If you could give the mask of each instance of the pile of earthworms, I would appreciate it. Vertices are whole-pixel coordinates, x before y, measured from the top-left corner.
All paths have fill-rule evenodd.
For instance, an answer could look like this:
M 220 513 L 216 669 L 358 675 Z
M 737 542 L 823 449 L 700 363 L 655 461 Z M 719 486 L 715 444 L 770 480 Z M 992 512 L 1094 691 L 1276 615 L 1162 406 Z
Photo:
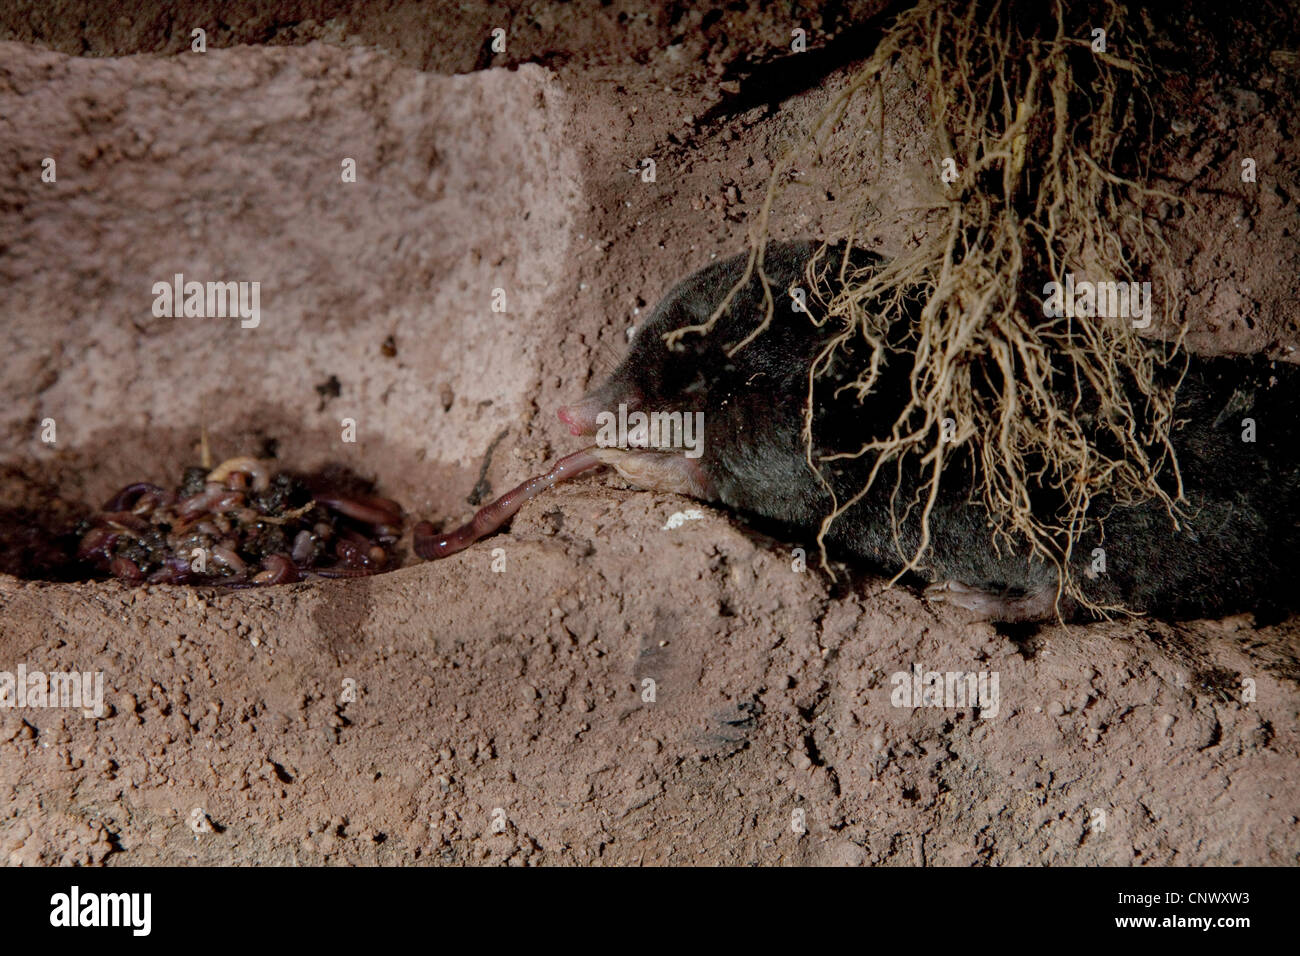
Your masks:
M 399 504 L 358 490 L 346 490 L 322 476 L 302 476 L 284 471 L 273 473 L 267 462 L 247 457 L 229 459 L 213 469 L 186 468 L 179 488 L 173 492 L 147 482 L 128 484 L 78 527 L 77 561 L 129 583 L 195 584 L 240 587 L 282 584 L 318 578 L 352 577 L 373 574 L 395 565 L 403 518 Z

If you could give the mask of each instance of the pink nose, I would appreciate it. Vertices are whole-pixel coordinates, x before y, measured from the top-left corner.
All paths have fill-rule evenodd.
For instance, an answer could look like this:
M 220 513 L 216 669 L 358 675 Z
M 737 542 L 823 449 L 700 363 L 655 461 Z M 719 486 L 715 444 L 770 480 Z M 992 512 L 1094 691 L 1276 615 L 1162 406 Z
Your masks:
M 565 406 L 558 409 L 557 415 L 561 421 L 568 425 L 571 434 L 576 435 L 582 435 L 582 426 L 579 421 L 577 416 L 571 406 Z
M 573 435 L 584 435 L 595 434 L 598 428 L 597 418 L 605 405 L 600 394 L 592 394 L 572 404 L 559 408 L 557 413 L 560 420 L 566 424 Z

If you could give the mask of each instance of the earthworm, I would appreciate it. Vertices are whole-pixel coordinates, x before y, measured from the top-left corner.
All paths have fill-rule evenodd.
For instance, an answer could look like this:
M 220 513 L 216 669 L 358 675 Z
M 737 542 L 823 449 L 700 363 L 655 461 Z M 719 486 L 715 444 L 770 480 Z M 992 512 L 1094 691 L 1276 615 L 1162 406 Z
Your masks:
M 182 584 L 190 582 L 195 576 L 188 561 L 182 555 L 170 555 L 164 561 L 162 567 L 154 571 L 147 579 L 149 583 L 176 584 Z
M 298 570 L 290 559 L 281 554 L 270 554 L 262 562 L 266 569 L 252 577 L 252 584 L 271 585 L 296 582 L 299 578 Z
M 265 464 L 254 458 L 245 456 L 228 459 L 217 466 L 208 473 L 207 482 L 225 483 L 230 475 L 236 472 L 248 475 L 255 490 L 262 491 L 269 487 L 270 481 L 270 472 Z
M 320 578 L 367 576 L 397 562 L 392 549 L 401 535 L 403 516 L 399 503 L 364 492 L 349 493 L 329 484 L 330 477 L 272 473 L 271 464 L 243 457 L 229 459 L 212 470 L 188 469 L 180 485 L 193 491 L 196 480 L 202 483 L 194 494 L 174 493 L 146 481 L 125 486 L 81 526 L 76 552 L 78 559 L 127 583 L 186 584 L 246 587 L 289 583 Z M 196 573 L 189 561 L 195 549 L 205 549 L 213 563 L 206 573 Z M 313 568 L 321 560 L 333 561 L 328 568 Z M 312 496 L 317 487 L 322 491 L 319 500 Z
M 335 551 L 340 559 L 339 566 L 351 568 L 364 568 L 378 570 L 386 559 L 386 552 L 371 539 L 345 528 L 342 537 L 336 542 Z
M 124 487 L 103 506 L 102 511 L 109 512 L 121 512 L 130 511 L 138 504 L 143 504 L 145 498 L 153 502 L 152 507 L 156 507 L 170 503 L 171 494 L 159 486 L 146 482 L 136 482 Z
M 119 555 L 112 558 L 110 565 L 110 570 L 116 577 L 131 583 L 138 583 L 144 580 L 144 575 L 134 561 L 124 556 Z
M 149 530 L 149 523 L 143 516 L 127 511 L 101 513 L 96 520 L 105 525 L 121 530 L 139 533 Z
M 421 522 L 414 527 L 413 538 L 414 550 L 419 557 L 429 560 L 443 558 L 462 550 L 498 529 L 514 515 L 525 502 L 558 483 L 598 467 L 603 463 L 593 455 L 593 446 L 561 458 L 547 473 L 529 479 L 479 510 L 469 522 L 448 533 L 437 533 L 430 522 Z
M 237 574 L 243 574 L 247 568 L 245 563 L 234 550 L 226 546 L 218 545 L 211 549 L 212 557 L 228 567 Z
M 324 578 L 342 578 L 371 576 L 377 573 L 377 569 L 339 567 L 338 565 L 330 567 L 312 568 L 308 575 Z
M 318 503 L 329 507 L 347 517 L 373 525 L 401 525 L 401 508 L 399 504 L 388 499 L 365 495 L 344 496 L 340 494 L 326 493 L 313 496 Z
M 241 508 L 244 502 L 244 493 L 232 491 L 218 499 L 213 506 L 213 510 L 222 512 Z
M 87 531 L 80 541 L 78 549 L 78 559 L 85 561 L 97 557 L 108 559 L 114 545 L 119 537 L 119 533 L 105 527 L 95 527 Z
M 209 483 L 204 490 L 188 497 L 179 502 L 177 509 L 177 515 L 183 519 L 192 518 L 212 509 L 216 503 L 229 493 L 228 489 L 219 484 Z
M 360 547 L 354 542 L 346 540 L 341 540 L 336 543 L 335 551 L 342 566 L 349 567 L 362 567 L 361 552 Z

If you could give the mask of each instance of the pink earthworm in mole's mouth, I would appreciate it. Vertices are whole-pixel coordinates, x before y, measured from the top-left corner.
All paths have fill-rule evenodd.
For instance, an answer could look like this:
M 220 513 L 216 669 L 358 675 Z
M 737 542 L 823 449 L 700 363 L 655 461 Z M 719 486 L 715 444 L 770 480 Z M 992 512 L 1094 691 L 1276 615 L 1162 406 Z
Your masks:
M 450 532 L 438 534 L 430 522 L 420 522 L 413 530 L 413 543 L 416 554 L 423 559 L 432 560 L 455 554 L 497 530 L 509 520 L 525 503 L 556 484 L 592 470 L 604 464 L 594 454 L 595 445 L 561 458 L 547 473 L 529 479 L 479 510 L 469 522 Z

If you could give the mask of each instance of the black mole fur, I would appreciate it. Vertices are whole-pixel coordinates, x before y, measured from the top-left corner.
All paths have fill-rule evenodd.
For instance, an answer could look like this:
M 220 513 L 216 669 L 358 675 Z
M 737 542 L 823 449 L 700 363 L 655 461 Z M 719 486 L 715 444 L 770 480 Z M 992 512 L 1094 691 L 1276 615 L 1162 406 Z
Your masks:
M 1295 578 L 1300 558 L 1300 369 L 1259 358 L 1192 358 L 1178 392 L 1174 444 L 1186 498 L 1179 530 L 1158 499 L 1131 506 L 1095 498 L 1090 516 L 1104 516 L 1103 530 L 1093 522 L 1074 548 L 1073 572 L 1088 599 L 1176 619 L 1299 605 Z M 664 332 L 705 321 L 744 273 L 747 254 L 716 263 L 683 280 L 664 298 L 636 336 L 629 354 L 597 395 L 650 411 L 704 412 L 705 438 L 701 466 L 718 502 L 811 536 L 831 508 L 831 498 L 806 463 L 803 430 L 810 365 L 836 329 L 829 322 L 819 330 L 792 305 L 790 287 L 805 286 L 804 267 L 820 242 L 770 242 L 763 266 L 776 304 L 771 326 L 732 357 L 726 351 L 753 330 L 766 313 L 759 279 L 753 275 L 709 334 L 688 333 L 673 352 L 663 343 Z M 954 580 L 995 593 L 1018 594 L 1057 588 L 1057 571 L 1050 563 L 1031 556 L 1026 542 L 995 550 L 988 514 L 978 500 L 968 450 L 958 450 L 948 462 L 930 522 L 931 544 L 920 571 L 933 581 Z M 924 478 L 916 455 L 885 464 L 869 494 L 835 522 L 827 538 L 833 552 L 893 573 L 920 541 L 920 504 L 911 507 Z M 815 455 L 858 450 L 864 441 L 886 436 L 905 403 L 910 358 L 904 354 L 885 364 L 879 384 L 860 404 L 854 394 L 832 395 L 835 386 L 852 380 L 871 354 L 865 339 L 857 338 L 852 355 L 841 358 L 817 384 Z M 866 483 L 871 454 L 822 466 L 840 502 L 846 501 Z M 922 298 L 913 294 L 890 326 L 889 341 L 906 348 Z M 850 255 L 854 267 L 877 266 L 880 257 L 855 248 Z M 1094 547 L 1105 546 L 1106 573 L 1090 576 Z M 1052 509 L 1060 504 L 1048 489 L 1036 489 L 1035 508 Z M 1243 418 L 1255 419 L 1256 442 L 1242 441 Z M 833 275 L 845 250 L 841 245 L 826 252 Z M 896 541 L 891 508 L 904 518 Z M 1167 489 L 1174 487 L 1171 469 L 1160 476 Z

